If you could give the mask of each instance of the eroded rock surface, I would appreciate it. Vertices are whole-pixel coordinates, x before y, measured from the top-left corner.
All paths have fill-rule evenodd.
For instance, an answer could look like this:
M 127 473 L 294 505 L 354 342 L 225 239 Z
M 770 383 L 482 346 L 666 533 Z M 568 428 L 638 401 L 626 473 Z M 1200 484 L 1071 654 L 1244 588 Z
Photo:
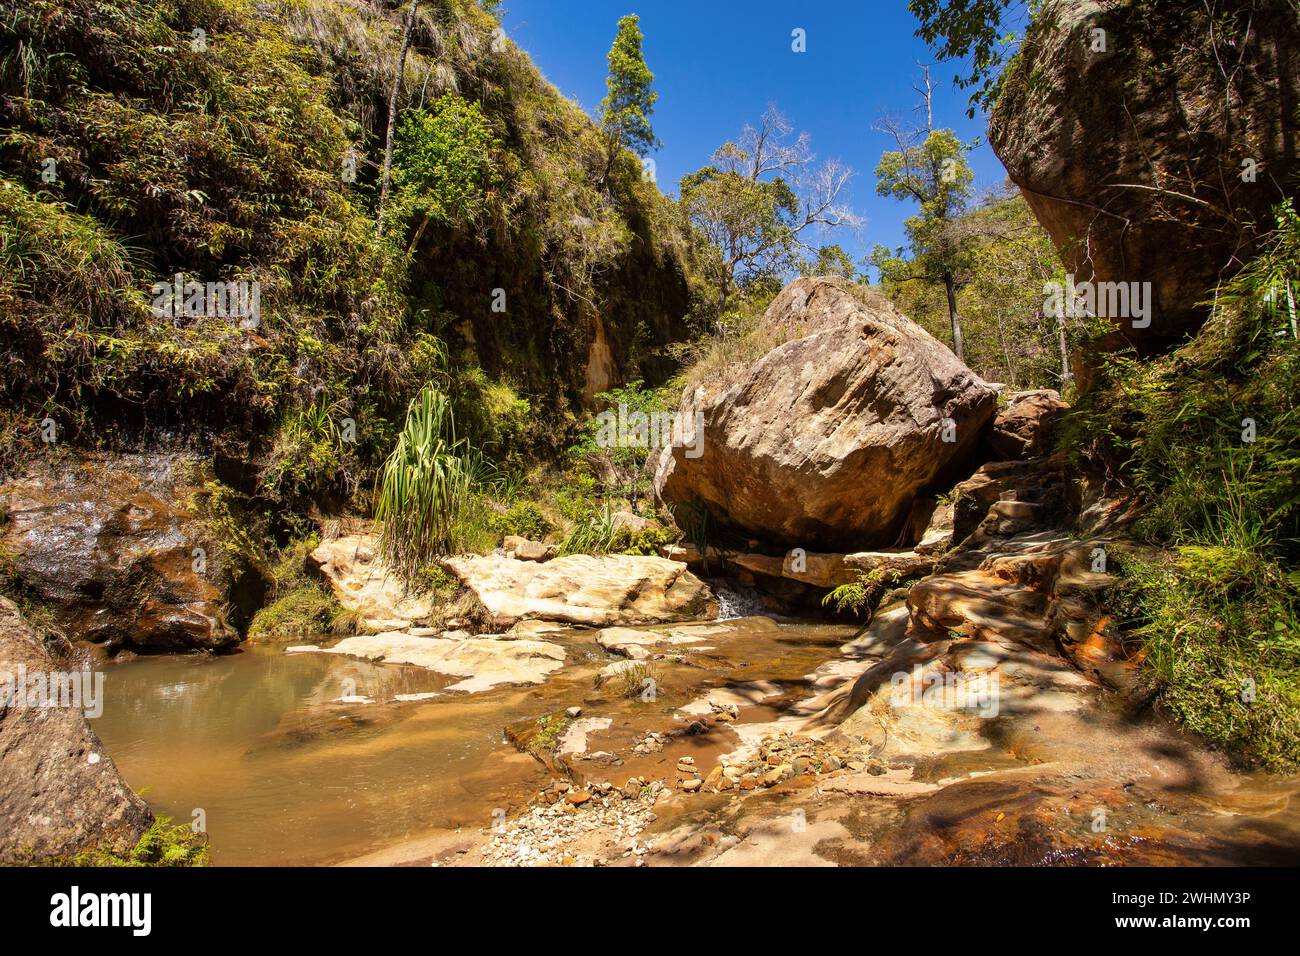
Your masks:
M 1251 254 L 1256 237 L 1272 227 L 1271 207 L 1296 192 L 1297 153 L 1295 114 L 1300 95 L 1300 26 L 1293 3 L 1167 4 L 1053 0 L 1043 4 L 1004 82 L 1004 90 L 990 118 L 990 143 L 1078 281 L 1151 283 L 1151 315 L 1116 317 L 1112 348 L 1128 343 L 1148 352 L 1200 325 L 1217 283 L 1232 274 Z
M 991 439 L 994 452 L 1003 460 L 1022 460 L 1036 457 L 1048 451 L 1054 428 L 1069 407 L 1054 389 L 1043 389 L 1017 393 L 1011 396 L 1007 406 L 999 411 L 995 418 Z
M 380 634 L 348 637 L 331 647 L 300 646 L 289 648 L 288 652 L 299 653 L 315 652 L 344 655 L 388 663 L 413 665 L 464 679 L 446 689 L 473 693 L 501 684 L 541 684 L 550 673 L 563 666 L 566 654 L 561 646 L 547 642 L 521 639 L 509 640 L 496 636 L 456 639 L 419 637 L 403 632 L 389 632 Z
M 57 463 L 38 467 L 0 487 L 8 521 L 0 530 L 20 586 L 53 615 L 56 624 L 69 638 L 103 644 L 110 650 L 159 651 L 224 650 L 239 642 L 238 634 L 226 623 L 219 580 L 220 544 L 211 540 L 196 509 L 195 496 L 202 490 L 199 459 L 179 454 L 78 454 Z
M 377 551 L 378 535 L 369 532 L 344 535 L 321 543 L 311 554 L 311 560 L 329 583 L 340 604 L 345 608 L 363 614 L 366 625 L 373 629 L 402 630 L 429 617 L 434 607 L 428 597 L 410 592 L 399 577 L 390 570 Z

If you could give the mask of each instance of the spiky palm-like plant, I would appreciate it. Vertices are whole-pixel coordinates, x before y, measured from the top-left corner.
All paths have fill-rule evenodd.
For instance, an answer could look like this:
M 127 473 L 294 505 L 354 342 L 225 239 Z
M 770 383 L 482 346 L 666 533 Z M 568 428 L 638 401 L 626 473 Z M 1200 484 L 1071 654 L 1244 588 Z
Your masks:
M 419 569 L 438 555 L 451 553 L 455 549 L 454 530 L 458 518 L 471 501 L 476 467 L 473 453 L 465 441 L 456 439 L 453 413 L 447 395 L 430 383 L 410 402 L 404 428 L 383 468 L 376 498 L 375 518 L 384 524 L 379 547 L 384 559 L 409 582 Z

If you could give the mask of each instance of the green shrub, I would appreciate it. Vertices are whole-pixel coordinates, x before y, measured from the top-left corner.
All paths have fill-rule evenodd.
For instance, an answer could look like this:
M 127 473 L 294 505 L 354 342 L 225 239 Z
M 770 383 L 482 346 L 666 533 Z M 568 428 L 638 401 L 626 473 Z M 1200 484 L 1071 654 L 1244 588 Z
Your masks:
M 54 411 L 66 438 L 88 442 L 111 439 L 116 431 L 174 423 L 179 405 L 187 423 L 243 440 L 312 405 L 309 395 L 350 396 L 354 418 L 414 391 L 418 349 L 394 347 L 407 334 L 402 258 L 377 240 L 361 194 L 341 188 L 340 159 L 351 145 L 345 119 L 332 110 L 328 83 L 311 72 L 304 48 L 285 29 L 284 10 L 241 0 L 30 0 L 6 15 L 7 52 L 0 56 L 0 125 L 7 130 L 0 157 L 0 334 L 6 349 L 5 393 L 29 419 Z M 261 283 L 261 322 L 252 335 L 225 317 L 156 318 L 150 311 L 150 287 L 177 275 L 202 283 L 235 279 Z M 207 32 L 206 50 L 193 47 L 190 32 L 200 23 Z M 57 161 L 53 182 L 39 177 L 46 157 Z
M 614 678 L 614 692 L 621 698 L 637 698 L 657 684 L 659 679 L 658 665 L 652 660 L 643 660 L 629 663 L 621 667 Z
M 837 587 L 828 592 L 822 599 L 822 605 L 832 607 L 838 613 L 849 612 L 858 617 L 864 612 L 871 616 L 886 591 L 899 583 L 904 578 L 899 572 L 878 568 L 868 572 L 859 574 L 858 580 Z
M 492 519 L 492 527 L 501 537 L 513 535 L 524 537 L 536 541 L 541 541 L 554 530 L 554 526 L 535 503 L 528 500 L 514 503 L 504 514 L 493 514 Z
M 585 514 L 568 533 L 560 544 L 560 553 L 564 555 L 575 554 L 604 554 L 617 550 L 617 544 L 620 538 L 621 529 L 614 517 L 615 513 L 613 506 L 607 502 L 600 507 Z
M 648 389 L 639 380 L 597 395 L 603 409 L 582 424 L 578 439 L 568 449 L 569 471 L 587 476 L 601 495 L 636 501 L 647 497 L 651 485 L 648 460 L 660 450 L 661 442 L 673 440 L 676 402 L 679 390 L 672 388 Z
M 359 622 L 345 612 L 325 584 L 308 570 L 308 555 L 319 545 L 319 538 L 313 534 L 286 545 L 275 557 L 268 570 L 270 601 L 253 616 L 248 632 L 249 639 L 273 639 L 310 637 L 329 632 L 340 633 L 355 633 L 359 628 Z
M 335 615 L 340 610 L 336 600 L 319 586 L 303 585 L 279 596 L 258 611 L 251 622 L 248 633 L 249 639 L 271 639 L 308 637 L 334 631 Z
M 459 583 L 456 578 L 440 566 L 436 564 L 430 564 L 421 569 L 418 582 L 420 590 L 437 598 L 447 598 L 454 594 L 459 588 Z
M 1119 603 L 1126 631 L 1143 641 L 1147 677 L 1159 688 L 1163 705 L 1191 729 L 1249 762 L 1276 771 L 1292 770 L 1300 764 L 1300 581 L 1284 579 L 1278 566 L 1253 554 L 1216 545 L 1187 545 L 1155 559 L 1130 558 L 1120 564 L 1123 581 Z
M 440 390 L 429 384 L 411 401 L 403 431 L 383 468 L 376 496 L 375 519 L 384 523 L 379 546 L 389 565 L 411 582 L 421 568 L 440 556 L 460 550 L 462 531 L 459 521 L 478 505 L 473 491 L 478 483 L 479 463 L 466 442 L 457 439 L 450 402 Z
M 544 715 L 537 719 L 537 733 L 533 736 L 528 745 L 528 752 L 536 756 L 552 753 L 558 743 L 560 737 L 572 721 L 562 713 Z
M 418 222 L 412 244 L 417 243 L 428 223 L 469 226 L 479 217 L 487 204 L 487 193 L 501 181 L 493 155 L 502 146 L 478 104 L 448 93 L 437 99 L 429 110 L 417 110 L 406 114 L 397 133 L 393 172 L 395 218 L 408 221 L 413 218 Z
M 639 531 L 625 530 L 622 539 L 617 542 L 617 549 L 620 553 L 632 555 L 658 555 L 664 546 L 677 543 L 682 537 L 681 532 L 675 528 L 656 524 Z

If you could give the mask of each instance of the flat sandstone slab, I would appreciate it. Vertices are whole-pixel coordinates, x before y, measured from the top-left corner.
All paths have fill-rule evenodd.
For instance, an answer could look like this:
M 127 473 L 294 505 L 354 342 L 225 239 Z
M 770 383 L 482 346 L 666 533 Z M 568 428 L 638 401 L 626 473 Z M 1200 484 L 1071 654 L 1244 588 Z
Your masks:
M 675 622 L 717 617 L 717 602 L 708 586 L 680 563 L 653 556 L 607 555 L 569 555 L 543 563 L 525 562 L 498 555 L 453 557 L 443 560 L 440 564 L 469 588 L 493 616 L 494 626 L 506 628 L 521 620 L 540 619 L 597 627 Z
M 329 648 L 303 646 L 289 647 L 286 653 L 304 653 L 313 652 L 339 654 L 387 663 L 419 666 L 440 673 L 466 679 L 447 688 L 471 693 L 488 689 L 499 684 L 541 684 L 551 672 L 563 666 L 566 654 L 562 647 L 546 642 L 526 640 L 506 640 L 490 637 L 455 640 L 412 636 L 403 632 L 389 632 L 382 634 L 350 637 Z

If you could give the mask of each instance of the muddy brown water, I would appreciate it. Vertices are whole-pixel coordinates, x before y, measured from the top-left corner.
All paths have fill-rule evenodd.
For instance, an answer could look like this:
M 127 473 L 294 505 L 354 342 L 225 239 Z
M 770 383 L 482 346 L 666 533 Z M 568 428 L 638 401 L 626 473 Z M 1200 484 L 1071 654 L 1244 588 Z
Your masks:
M 778 683 L 791 701 L 805 695 L 805 675 L 838 653 L 854 627 L 755 620 L 726 622 L 726 639 L 679 646 L 680 659 L 657 667 L 658 695 L 654 703 L 620 697 L 612 681 L 596 689 L 595 674 L 614 659 L 594 643 L 594 632 L 573 631 L 547 637 L 567 648 L 567 664 L 542 686 L 497 688 L 473 695 L 440 691 L 456 681 L 418 668 L 377 664 L 324 654 L 285 654 L 282 645 L 249 645 L 229 656 L 150 657 L 105 664 L 105 707 L 93 726 L 127 781 L 162 815 L 187 823 L 199 817 L 205 825 L 214 865 L 329 865 L 443 829 L 488 827 L 494 811 L 515 812 L 553 777 L 540 762 L 506 741 L 505 728 L 577 705 L 614 721 L 607 737 L 621 746 L 648 729 L 664 730 L 675 710 L 712 686 L 760 678 Z M 735 734 L 712 734 L 692 742 L 703 762 L 737 745 Z M 618 769 L 618 780 L 654 768 L 668 757 L 653 757 Z M 780 701 L 763 709 L 770 715 L 780 713 Z
M 630 748 L 647 730 L 680 732 L 693 722 L 677 710 L 716 687 L 765 680 L 779 692 L 741 710 L 738 725 L 775 721 L 812 692 L 807 676 L 855 635 L 852 627 L 753 618 L 700 624 L 703 640 L 670 648 L 672 658 L 655 664 L 656 700 L 624 696 L 616 680 L 597 685 L 598 672 L 615 659 L 597 645 L 594 632 L 573 630 L 546 636 L 566 648 L 566 665 L 540 686 L 498 688 L 472 695 L 444 690 L 457 680 L 417 668 L 374 664 L 327 654 L 285 654 L 283 646 L 251 645 L 225 657 L 153 657 L 105 664 L 105 705 L 94 726 L 122 773 L 158 813 L 185 823 L 202 814 L 215 865 L 317 865 L 385 855 L 456 828 L 475 833 L 523 809 L 556 774 L 521 749 L 536 732 L 538 719 L 578 705 L 586 716 L 610 717 L 610 726 L 588 737 L 588 755 L 563 760 L 574 781 L 620 784 L 632 775 L 671 780 L 677 758 L 690 753 L 705 772 L 741 741 L 730 725 L 716 723 L 700 734 L 681 734 L 662 752 L 634 755 Z M 824 857 L 845 864 L 1262 864 L 1300 862 L 1300 777 L 1232 773 L 1204 749 L 1156 722 L 1127 718 L 1108 706 L 1082 715 L 1007 712 L 987 730 L 988 749 L 921 755 L 913 764 L 918 779 L 944 783 L 943 789 L 910 802 L 862 797 L 832 799 L 826 811 L 842 815 L 849 838 L 825 849 Z M 655 828 L 669 830 L 680 812 L 762 817 L 783 811 L 774 791 L 744 801 L 708 796 L 675 801 Z M 1090 813 L 1107 807 L 1113 821 L 1104 835 L 1089 832 Z

